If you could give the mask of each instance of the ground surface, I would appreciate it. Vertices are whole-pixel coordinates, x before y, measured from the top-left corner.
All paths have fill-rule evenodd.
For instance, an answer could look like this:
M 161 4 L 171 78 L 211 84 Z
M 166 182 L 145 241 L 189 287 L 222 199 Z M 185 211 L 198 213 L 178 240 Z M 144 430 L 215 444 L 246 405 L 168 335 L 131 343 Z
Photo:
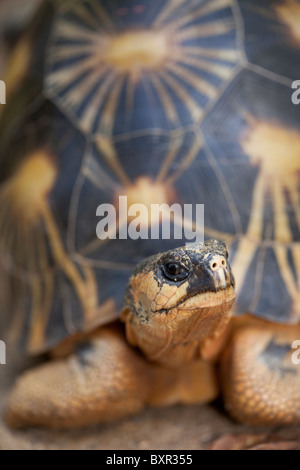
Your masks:
M 260 433 L 264 430 L 249 430 L 249 428 L 238 425 L 229 420 L 218 407 L 206 406 L 179 406 L 163 409 L 148 409 L 137 416 L 114 424 L 102 425 L 81 431 L 51 432 L 32 429 L 20 432 L 11 431 L 6 427 L 2 417 L 2 409 L 11 384 L 20 367 L 13 357 L 13 353 L 9 351 L 7 357 L 8 364 L 0 367 L 0 449 L 101 449 L 106 450 L 131 449 L 206 449 L 210 447 L 211 443 L 221 436 L 228 434 L 240 435 L 246 433 Z M 9 54 L 9 49 L 2 43 L 9 22 L 18 31 L 22 15 L 27 15 L 31 5 L 41 0 L 0 0 L 0 80 L 2 76 L 4 64 Z M 278 430 L 274 434 L 280 435 L 288 439 L 300 438 L 300 427 L 292 429 Z M 1 307 L 0 316 L 5 309 L 2 294 L 0 303 Z M 1 337 L 1 316 L 0 318 L 0 339 Z M 4 283 L 0 278 L 2 288 Z

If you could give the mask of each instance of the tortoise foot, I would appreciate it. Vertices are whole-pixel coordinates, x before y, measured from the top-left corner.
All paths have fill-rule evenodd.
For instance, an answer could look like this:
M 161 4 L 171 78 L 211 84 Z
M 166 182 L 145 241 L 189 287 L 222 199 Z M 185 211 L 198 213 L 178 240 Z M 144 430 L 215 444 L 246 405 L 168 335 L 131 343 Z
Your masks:
M 291 343 L 300 338 L 300 327 L 275 324 L 256 319 L 245 321 L 237 320 L 237 325 L 233 330 L 232 336 L 222 356 L 221 367 L 221 380 L 225 407 L 232 416 L 239 421 L 252 425 L 288 425 L 300 423 L 300 366 L 293 361 L 294 350 Z

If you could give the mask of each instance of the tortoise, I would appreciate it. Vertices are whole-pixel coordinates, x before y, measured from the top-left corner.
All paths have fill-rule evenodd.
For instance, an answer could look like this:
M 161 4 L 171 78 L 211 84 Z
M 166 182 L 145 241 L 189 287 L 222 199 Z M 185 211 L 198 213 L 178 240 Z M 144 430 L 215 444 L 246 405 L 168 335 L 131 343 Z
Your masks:
M 5 79 L 8 105 L 1 107 L 0 199 L 1 205 L 0 244 L 2 264 L 8 273 L 12 295 L 12 306 L 8 316 L 7 340 L 26 355 L 49 353 L 50 361 L 20 375 L 7 403 L 6 416 L 10 426 L 36 425 L 61 428 L 117 419 L 141 410 L 146 404 L 199 403 L 214 400 L 221 391 L 226 410 L 237 420 L 251 424 L 291 424 L 300 422 L 299 393 L 300 376 L 292 345 L 300 336 L 300 212 L 299 205 L 300 139 L 299 125 L 300 109 L 292 103 L 292 82 L 300 76 L 300 1 L 292 0 L 220 0 L 176 0 L 149 2 L 145 0 L 54 0 L 44 2 L 12 56 Z M 127 238 L 123 231 L 134 219 L 122 216 L 118 201 L 125 196 L 129 209 L 139 204 L 148 209 L 159 203 L 164 222 L 169 207 L 170 236 L 147 237 L 152 226 L 162 226 L 162 218 L 139 217 L 134 238 Z M 185 232 L 178 238 L 179 221 L 174 208 L 205 204 L 205 240 L 193 244 Z M 118 226 L 108 226 L 97 238 L 98 208 L 114 208 Z M 194 211 L 190 211 L 186 222 L 195 237 L 204 231 Z M 236 281 L 234 306 L 234 283 L 230 264 Z

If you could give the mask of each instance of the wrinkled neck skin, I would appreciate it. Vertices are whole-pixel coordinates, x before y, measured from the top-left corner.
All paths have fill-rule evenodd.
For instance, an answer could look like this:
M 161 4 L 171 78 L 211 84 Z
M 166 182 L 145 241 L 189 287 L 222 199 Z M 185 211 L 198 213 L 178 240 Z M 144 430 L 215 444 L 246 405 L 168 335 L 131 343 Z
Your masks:
M 146 303 L 142 308 L 140 302 L 138 308 L 134 308 L 134 302 L 126 306 L 122 314 L 122 320 L 125 324 L 127 340 L 131 345 L 139 347 L 148 359 L 166 367 L 176 368 L 194 359 L 203 357 L 202 351 L 207 342 L 218 338 L 224 331 L 231 317 L 231 311 L 234 301 L 234 290 L 231 286 L 218 292 L 210 292 L 202 293 L 187 299 L 178 305 L 168 310 L 152 311 L 151 306 Z

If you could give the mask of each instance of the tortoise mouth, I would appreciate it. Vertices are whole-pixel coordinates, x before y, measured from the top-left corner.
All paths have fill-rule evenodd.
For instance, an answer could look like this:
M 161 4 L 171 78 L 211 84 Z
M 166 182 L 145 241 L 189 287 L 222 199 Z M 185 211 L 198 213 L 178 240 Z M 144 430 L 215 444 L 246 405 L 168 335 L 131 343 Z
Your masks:
M 176 304 L 169 309 L 170 310 L 176 309 L 181 310 L 199 310 L 203 309 L 216 307 L 224 305 L 225 308 L 229 303 L 233 304 L 235 297 L 235 292 L 234 287 L 230 285 L 229 287 L 223 288 L 218 289 L 216 292 L 208 291 L 195 294 L 181 300 Z

